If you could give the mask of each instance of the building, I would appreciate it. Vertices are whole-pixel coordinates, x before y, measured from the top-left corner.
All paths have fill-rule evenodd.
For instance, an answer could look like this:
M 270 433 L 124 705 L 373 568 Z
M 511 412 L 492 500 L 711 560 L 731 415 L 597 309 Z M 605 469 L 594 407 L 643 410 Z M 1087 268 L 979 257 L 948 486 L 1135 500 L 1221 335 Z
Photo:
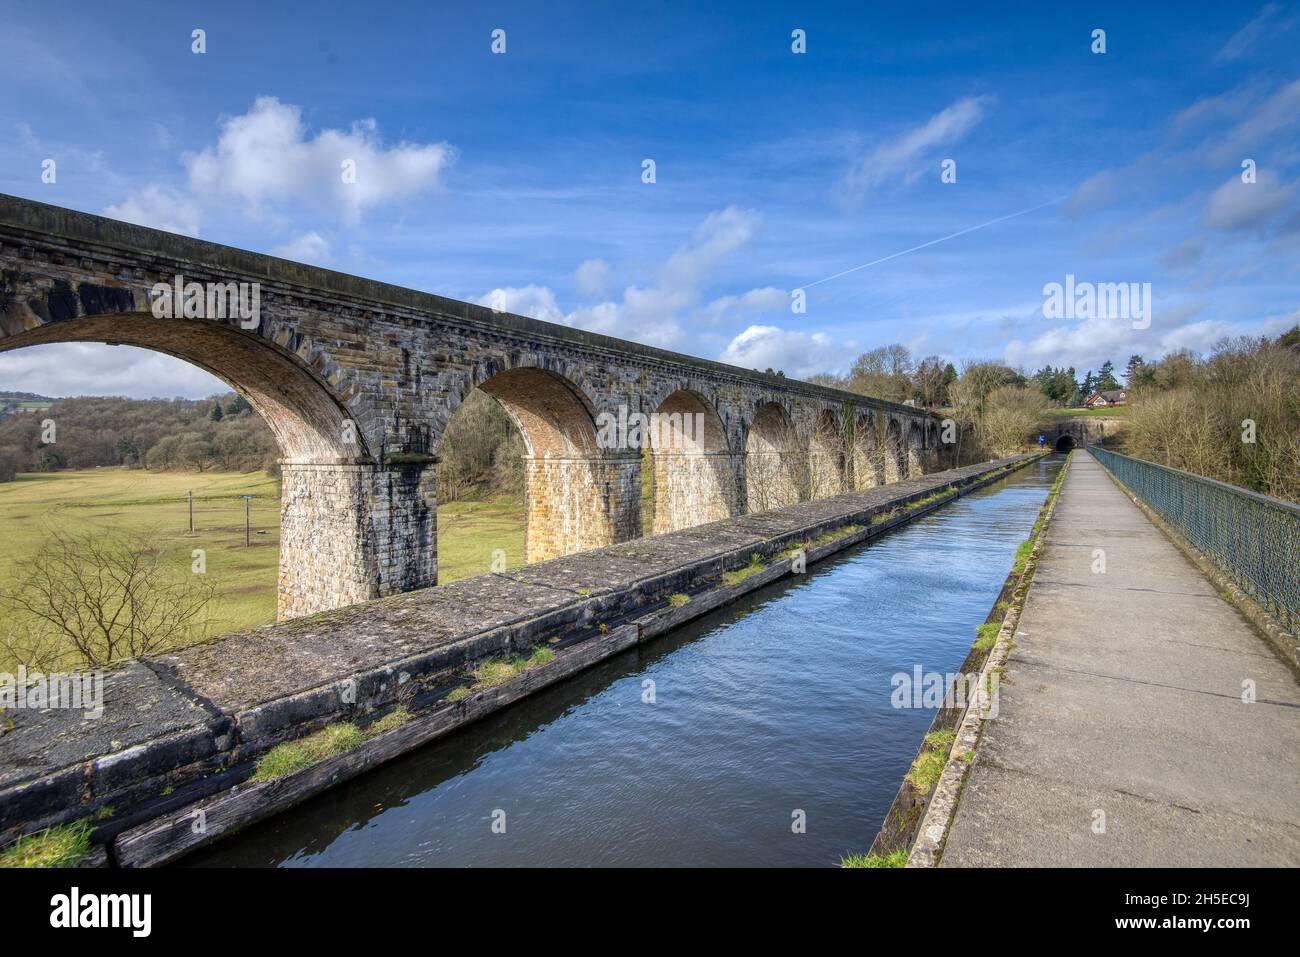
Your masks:
M 1121 389 L 1093 393 L 1084 403 L 1086 409 L 1125 405 L 1127 401 L 1127 390 Z

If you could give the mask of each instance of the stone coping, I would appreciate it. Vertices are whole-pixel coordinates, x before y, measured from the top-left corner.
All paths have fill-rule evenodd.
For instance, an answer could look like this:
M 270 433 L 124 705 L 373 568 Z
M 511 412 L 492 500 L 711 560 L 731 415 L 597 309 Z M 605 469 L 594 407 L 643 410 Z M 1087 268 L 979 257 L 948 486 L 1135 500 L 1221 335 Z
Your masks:
M 412 310 L 436 319 L 449 319 L 507 332 L 559 341 L 616 354 L 695 369 L 790 392 L 914 415 L 935 415 L 931 411 L 666 350 L 516 314 L 495 311 L 491 308 L 369 279 L 0 193 L 0 225 L 39 237 L 52 237 L 114 249 L 146 258 L 198 263 L 313 291 L 338 299 L 346 297 L 377 306 L 387 305 Z
M 1038 457 L 1021 455 L 918 477 L 859 492 L 799 504 L 634 541 L 216 638 L 174 653 L 134 660 L 108 670 L 105 676 L 104 714 L 94 721 L 68 709 L 13 712 L 14 729 L 0 737 L 0 841 L 110 805 L 118 812 L 175 787 L 218 776 L 277 744 L 333 721 L 367 715 L 400 701 L 444 697 L 466 665 L 485 658 L 518 653 L 544 640 L 594 634 L 597 627 L 615 627 L 675 593 L 697 591 L 758 553 L 768 558 L 794 544 L 851 524 L 869 524 L 871 517 L 940 491 L 961 490 L 1000 470 Z

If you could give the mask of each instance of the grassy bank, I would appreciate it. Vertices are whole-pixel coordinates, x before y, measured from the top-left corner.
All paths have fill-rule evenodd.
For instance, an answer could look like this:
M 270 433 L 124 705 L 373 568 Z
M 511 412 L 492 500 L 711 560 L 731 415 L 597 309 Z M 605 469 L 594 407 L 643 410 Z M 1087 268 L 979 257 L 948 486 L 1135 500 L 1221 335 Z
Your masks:
M 216 586 L 216 598 L 210 610 L 212 620 L 205 637 L 272 622 L 275 616 L 280 523 L 278 484 L 261 473 L 165 472 L 104 468 L 20 475 L 16 481 L 0 484 L 0 589 L 13 585 L 54 528 L 72 534 L 140 535 L 163 552 L 165 562 L 188 574 L 194 549 L 204 549 L 208 575 Z M 523 564 L 524 515 L 522 502 L 508 497 L 450 503 L 438 508 L 440 582 L 489 573 L 496 548 L 504 551 L 508 568 Z M 243 495 L 253 495 L 251 510 L 251 546 L 245 547 Z M 194 534 L 188 532 L 187 490 L 194 493 Z M 13 671 L 14 662 L 0 660 L 0 671 Z

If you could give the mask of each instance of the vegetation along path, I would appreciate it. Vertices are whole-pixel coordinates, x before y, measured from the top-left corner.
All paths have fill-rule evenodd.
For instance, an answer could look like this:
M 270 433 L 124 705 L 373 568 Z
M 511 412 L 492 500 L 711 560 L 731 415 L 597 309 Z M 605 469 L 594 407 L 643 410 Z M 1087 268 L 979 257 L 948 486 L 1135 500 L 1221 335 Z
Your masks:
M 1171 866 L 1300 865 L 1300 687 L 1290 671 L 1192 563 L 1148 520 L 1090 455 L 1077 454 L 1072 461 L 1011 649 L 996 718 L 988 721 L 943 853 L 942 866 Z

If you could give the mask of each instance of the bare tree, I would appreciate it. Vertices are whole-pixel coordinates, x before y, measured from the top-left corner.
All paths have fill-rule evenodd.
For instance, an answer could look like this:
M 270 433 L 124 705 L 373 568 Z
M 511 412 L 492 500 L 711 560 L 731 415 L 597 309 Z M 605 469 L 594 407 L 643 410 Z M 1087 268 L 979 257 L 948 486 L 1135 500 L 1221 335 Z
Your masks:
M 524 446 L 519 431 L 496 399 L 479 389 L 473 389 L 453 415 L 440 441 L 437 480 L 438 500 L 443 503 L 476 497 L 484 493 L 522 495 Z
M 210 621 L 206 613 L 214 595 L 214 585 L 205 574 L 193 574 L 189 568 L 177 569 L 141 537 L 106 539 L 90 532 L 75 536 L 54 530 L 46 543 L 23 570 L 16 585 L 0 594 L 0 606 L 11 618 L 30 625 L 22 638 L 5 640 L 5 651 L 22 662 L 45 669 L 70 663 L 76 666 L 99 667 L 124 659 L 181 646 L 204 632 Z
M 753 512 L 765 511 L 806 500 L 808 496 L 807 477 L 808 468 L 807 453 L 792 424 L 770 420 L 764 427 L 751 430 L 746 453 L 746 483 L 748 491 L 748 511 Z
M 983 410 L 978 426 L 980 440 L 984 447 L 998 456 L 1010 455 L 1023 450 L 1028 443 L 1030 435 L 1037 429 L 1048 400 L 1038 388 L 1026 386 L 1006 385 L 992 390 L 985 398 Z
M 846 433 L 836 422 L 832 416 L 823 415 L 818 417 L 811 433 L 807 456 L 808 484 L 808 498 L 819 499 L 841 494 L 845 491 L 844 484 L 845 462 L 849 452 Z

